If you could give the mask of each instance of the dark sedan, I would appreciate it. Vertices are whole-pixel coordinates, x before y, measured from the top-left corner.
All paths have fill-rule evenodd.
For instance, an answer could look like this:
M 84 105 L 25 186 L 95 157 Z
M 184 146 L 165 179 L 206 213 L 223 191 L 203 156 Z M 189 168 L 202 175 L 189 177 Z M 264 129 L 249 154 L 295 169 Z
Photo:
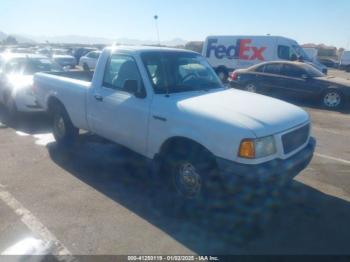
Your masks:
M 296 62 L 285 62 L 279 61 L 277 62 L 269 62 L 256 65 L 247 69 L 236 70 L 231 75 L 231 86 L 242 89 L 247 91 L 268 94 L 274 94 L 286 97 L 298 97 L 303 99 L 310 98 L 316 98 L 325 107 L 329 109 L 338 109 L 345 105 L 348 101 L 350 96 L 350 81 L 345 79 L 325 75 L 312 66 L 304 63 Z

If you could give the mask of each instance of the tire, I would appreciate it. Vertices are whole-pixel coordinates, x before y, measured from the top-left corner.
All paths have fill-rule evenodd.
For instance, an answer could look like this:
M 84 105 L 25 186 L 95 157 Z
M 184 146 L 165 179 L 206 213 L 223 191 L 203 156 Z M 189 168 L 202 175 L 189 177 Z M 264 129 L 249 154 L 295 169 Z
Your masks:
M 343 107 L 345 101 L 345 97 L 344 96 L 339 90 L 330 88 L 331 89 L 328 89 L 322 94 L 321 99 L 322 106 L 328 109 L 335 110 L 339 109 Z
M 172 216 L 176 216 L 197 217 L 209 212 L 211 210 L 220 208 L 223 204 L 221 195 L 224 191 L 214 159 L 211 154 L 198 146 L 194 145 L 177 145 L 173 152 L 167 154 L 164 158 L 161 170 L 158 176 L 165 184 L 161 200 L 162 206 L 166 212 Z
M 247 83 L 244 87 L 243 89 L 246 91 L 254 93 L 257 93 L 257 88 L 256 84 L 252 83 Z
M 69 146 L 73 145 L 79 133 L 79 129 L 75 127 L 74 126 L 69 117 L 66 111 L 63 106 L 60 105 L 56 105 L 53 111 L 53 134 L 58 145 L 61 146 Z

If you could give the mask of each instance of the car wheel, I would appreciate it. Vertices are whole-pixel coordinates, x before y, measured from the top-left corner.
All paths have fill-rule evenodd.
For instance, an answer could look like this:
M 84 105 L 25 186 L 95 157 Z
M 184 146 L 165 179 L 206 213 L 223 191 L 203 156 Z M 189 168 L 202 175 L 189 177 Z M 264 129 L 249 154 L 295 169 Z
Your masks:
M 79 133 L 79 129 L 76 128 L 71 121 L 65 109 L 61 106 L 56 106 L 53 113 L 53 134 L 58 145 L 61 145 L 68 146 L 73 144 L 75 140 Z
M 335 89 L 330 89 L 326 91 L 325 91 L 322 96 L 322 105 L 327 108 L 330 109 L 338 109 L 342 107 L 344 102 L 344 98 L 343 94 L 339 91 Z
M 255 84 L 253 83 L 247 83 L 249 84 L 245 85 L 244 90 L 249 92 L 256 93 L 257 93 L 257 88 Z
M 176 148 L 166 156 L 159 177 L 165 180 L 165 185 L 166 192 L 163 193 L 162 202 L 167 212 L 177 216 L 181 215 L 190 216 L 200 216 L 210 210 L 218 208 L 223 204 L 221 195 L 224 191 L 218 173 L 215 161 L 209 152 L 197 146 L 193 146 L 181 145 Z

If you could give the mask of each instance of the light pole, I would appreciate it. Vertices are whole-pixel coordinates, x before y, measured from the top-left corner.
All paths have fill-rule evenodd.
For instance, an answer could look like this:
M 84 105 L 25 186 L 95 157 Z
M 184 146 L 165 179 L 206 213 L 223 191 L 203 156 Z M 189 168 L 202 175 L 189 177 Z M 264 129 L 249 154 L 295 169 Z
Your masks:
M 158 23 L 158 15 L 155 15 L 154 17 L 155 21 L 156 33 L 157 33 L 158 45 L 160 46 L 161 45 L 160 42 L 159 32 Z

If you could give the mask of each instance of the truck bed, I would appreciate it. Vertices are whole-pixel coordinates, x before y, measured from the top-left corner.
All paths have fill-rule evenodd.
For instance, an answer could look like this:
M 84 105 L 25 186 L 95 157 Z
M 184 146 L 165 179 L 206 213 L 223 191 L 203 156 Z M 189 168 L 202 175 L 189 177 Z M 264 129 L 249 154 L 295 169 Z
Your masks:
M 47 74 L 54 75 L 62 77 L 71 78 L 76 80 L 80 80 L 90 82 L 92 81 L 94 71 L 69 71 L 67 72 L 49 72 L 45 74 Z

